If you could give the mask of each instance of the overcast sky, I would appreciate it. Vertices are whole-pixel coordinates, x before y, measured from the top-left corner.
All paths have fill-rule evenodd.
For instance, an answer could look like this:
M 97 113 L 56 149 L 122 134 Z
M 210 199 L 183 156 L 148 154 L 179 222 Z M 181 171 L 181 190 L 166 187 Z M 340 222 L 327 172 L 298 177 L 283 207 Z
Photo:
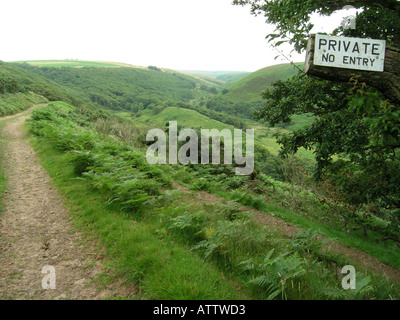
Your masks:
M 217 70 L 254 71 L 273 64 L 288 62 L 281 59 L 273 60 L 278 54 L 268 43 L 265 36 L 274 30 L 274 26 L 265 24 L 263 17 L 255 17 L 249 13 L 251 8 L 231 5 L 232 0 L 114 0 L 110 1 L 98 0 L 1 0 L 0 28 L 1 32 L 0 49 L 0 60 L 6 61 L 29 60 L 64 59 L 96 60 L 121 62 L 144 66 L 151 65 L 178 70 Z M 328 31 L 337 26 L 338 18 L 318 19 L 316 31 Z M 304 60 L 304 56 L 295 54 L 292 58 L 295 62 Z M 291 48 L 286 48 L 285 53 L 289 53 Z

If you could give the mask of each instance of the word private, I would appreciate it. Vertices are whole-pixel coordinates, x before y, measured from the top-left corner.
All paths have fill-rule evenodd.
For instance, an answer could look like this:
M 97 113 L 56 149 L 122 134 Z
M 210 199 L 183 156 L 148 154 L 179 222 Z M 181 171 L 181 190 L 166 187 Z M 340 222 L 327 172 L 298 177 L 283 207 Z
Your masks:
M 382 40 L 355 38 L 330 36 L 321 34 L 317 34 L 314 58 L 314 65 L 331 67 L 353 69 L 369 71 L 384 72 L 384 65 L 386 45 L 386 41 Z

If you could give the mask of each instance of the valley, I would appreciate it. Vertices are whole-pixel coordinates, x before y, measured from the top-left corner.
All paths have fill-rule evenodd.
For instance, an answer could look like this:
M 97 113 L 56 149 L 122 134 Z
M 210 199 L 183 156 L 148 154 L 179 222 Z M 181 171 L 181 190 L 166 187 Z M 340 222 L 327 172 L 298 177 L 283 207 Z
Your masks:
M 309 113 L 295 114 L 289 123 L 279 123 L 273 127 L 252 117 L 266 103 L 260 94 L 277 82 L 295 77 L 304 64 L 284 64 L 267 67 L 253 73 L 225 72 L 175 71 L 154 66 L 142 67 L 110 62 L 69 60 L 47 60 L 43 61 L 0 62 L 0 89 L 0 165 L 0 254 L 3 273 L 0 288 L 0 298 L 119 299 L 214 300 L 237 299 L 247 300 L 398 299 L 400 290 L 400 249 L 396 232 L 390 228 L 392 222 L 361 207 L 356 211 L 336 192 L 328 180 L 318 183 L 312 176 L 316 163 L 313 146 L 299 149 L 296 154 L 285 158 L 279 157 L 281 148 L 276 135 L 289 135 L 298 130 L 313 126 L 314 119 Z M 147 163 L 146 154 L 150 144 L 145 138 L 149 130 L 159 128 L 168 132 L 170 121 L 176 121 L 179 129 L 255 130 L 254 174 L 241 176 L 235 174 L 235 164 L 202 165 L 193 163 L 161 165 Z M 55 266 L 60 287 L 51 295 L 40 288 L 42 263 Z M 343 290 L 341 269 L 350 264 L 357 270 L 357 290 Z M 30 229 L 17 221 L 29 222 L 42 219 L 51 228 L 45 231 L 39 222 Z M 16 160 L 10 156 L 19 149 L 13 144 L 16 136 L 28 154 L 21 153 Z M 66 272 L 75 276 L 63 279 L 68 260 L 79 266 Z M 40 172 L 40 177 L 32 177 L 17 172 Z M 23 293 L 17 290 L 28 282 L 32 284 Z M 46 206 L 55 202 L 61 209 L 53 210 Z M 49 251 L 41 248 L 45 240 L 50 244 Z M 10 137 L 12 125 L 18 134 Z M 26 193 L 18 189 L 18 183 L 25 187 Z M 67 245 L 58 248 L 56 242 Z

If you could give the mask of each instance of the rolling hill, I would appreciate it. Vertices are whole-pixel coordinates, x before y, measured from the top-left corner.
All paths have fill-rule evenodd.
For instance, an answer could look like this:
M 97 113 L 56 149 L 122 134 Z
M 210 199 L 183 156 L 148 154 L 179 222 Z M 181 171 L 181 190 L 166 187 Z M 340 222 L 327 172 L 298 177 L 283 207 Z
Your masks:
M 70 103 L 78 105 L 84 102 L 90 102 L 86 100 L 84 95 L 81 95 L 79 92 L 54 82 L 41 76 L 19 67 L 13 64 L 0 61 L 0 78 L 7 79 L 7 81 L 13 81 L 19 85 L 19 91 L 32 91 L 47 98 L 48 100 L 53 101 L 61 100 Z
M 251 102 L 260 100 L 260 94 L 269 86 L 274 82 L 280 80 L 285 80 L 297 74 L 299 70 L 295 66 L 299 67 L 301 70 L 303 67 L 303 63 L 298 63 L 294 65 L 290 64 L 281 64 L 267 67 L 252 73 L 230 85 L 227 89 L 229 91 L 224 96 L 227 100 L 235 102 Z
M 285 80 L 297 74 L 300 68 L 301 70 L 304 63 L 296 63 L 295 65 L 289 64 L 282 64 L 268 67 L 261 69 L 235 81 L 216 95 L 204 103 L 209 109 L 221 112 L 225 112 L 229 114 L 250 119 L 253 119 L 253 113 L 264 105 L 265 103 L 260 94 L 267 89 L 272 83 L 278 80 Z M 300 117 L 298 122 L 303 122 L 304 119 Z
M 234 82 L 245 77 L 250 74 L 251 74 L 251 72 L 241 71 L 209 71 L 189 70 L 181 71 L 181 72 L 186 73 L 193 75 L 201 75 L 209 78 L 210 77 L 218 80 L 224 83 L 224 87 L 229 85 Z
M 179 102 L 187 102 L 216 93 L 221 83 L 217 81 L 196 76 L 196 77 L 166 69 L 162 69 L 152 66 L 146 68 L 117 64 L 86 61 L 33 61 L 35 62 L 14 63 L 14 65 L 75 91 L 89 101 L 100 106 L 115 110 L 122 110 L 136 112 L 147 108 L 164 107 Z

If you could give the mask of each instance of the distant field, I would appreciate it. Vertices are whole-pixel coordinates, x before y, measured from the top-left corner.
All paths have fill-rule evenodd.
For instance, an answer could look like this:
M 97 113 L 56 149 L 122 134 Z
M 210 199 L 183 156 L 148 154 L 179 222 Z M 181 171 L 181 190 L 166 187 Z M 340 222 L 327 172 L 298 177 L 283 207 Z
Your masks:
M 251 74 L 251 72 L 241 71 L 199 71 L 194 70 L 190 71 L 182 71 L 180 72 L 187 73 L 193 75 L 201 75 L 207 77 L 211 77 L 227 84 L 229 84 L 241 79 L 250 74 Z
M 99 67 L 103 68 L 108 67 L 124 67 L 145 68 L 143 67 L 135 66 L 123 63 L 112 62 L 94 61 L 69 60 L 28 60 L 26 61 L 14 61 L 9 63 L 27 63 L 31 65 L 37 66 L 48 67 L 77 67 L 75 68 L 84 67 Z
M 157 126 L 159 128 L 163 128 L 167 122 L 172 121 L 177 121 L 178 125 L 188 128 L 195 128 L 200 127 L 203 129 L 216 129 L 221 130 L 226 128 L 233 129 L 233 127 L 225 124 L 216 120 L 211 119 L 193 110 L 175 107 L 168 107 L 158 114 L 154 115 L 150 110 L 143 112 L 141 116 L 135 119 L 135 123 L 137 121 L 145 124 Z
M 178 125 L 187 128 L 196 128 L 200 127 L 203 129 L 216 129 L 220 130 L 227 129 L 233 129 L 234 127 L 212 119 L 199 113 L 196 111 L 188 109 L 173 107 L 168 107 L 158 114 L 154 114 L 149 110 L 143 112 L 141 116 L 132 120 L 137 124 L 142 124 L 147 126 L 151 126 L 162 129 L 165 128 L 165 124 L 170 121 L 177 121 Z M 274 155 L 278 155 L 280 147 L 273 135 L 276 131 L 288 132 L 288 130 L 276 128 L 270 128 L 254 121 L 249 120 L 245 120 L 249 128 L 255 129 L 255 142 L 264 147 Z M 314 160 L 313 152 L 302 149 L 300 149 L 297 154 L 306 159 Z

